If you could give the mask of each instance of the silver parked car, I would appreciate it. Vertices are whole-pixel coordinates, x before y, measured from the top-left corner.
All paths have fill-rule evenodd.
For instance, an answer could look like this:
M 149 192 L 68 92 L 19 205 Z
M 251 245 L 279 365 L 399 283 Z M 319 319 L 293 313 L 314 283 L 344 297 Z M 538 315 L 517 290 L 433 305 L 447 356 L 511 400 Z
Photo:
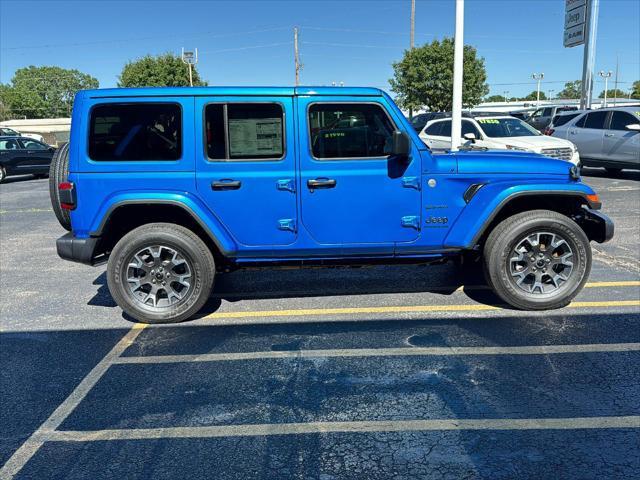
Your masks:
M 616 172 L 624 168 L 631 169 L 640 169 L 640 106 L 604 108 L 585 112 L 562 125 L 554 126 L 551 136 L 567 139 L 576 145 L 583 165 L 599 167 L 604 167 L 609 171 Z

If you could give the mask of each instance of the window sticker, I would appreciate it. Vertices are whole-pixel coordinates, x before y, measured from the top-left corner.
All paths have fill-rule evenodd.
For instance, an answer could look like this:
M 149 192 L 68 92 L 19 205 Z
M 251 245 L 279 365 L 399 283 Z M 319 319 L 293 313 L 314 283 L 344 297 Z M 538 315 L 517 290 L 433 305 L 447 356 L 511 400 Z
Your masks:
M 262 119 L 229 119 L 228 123 L 229 141 L 229 152 L 231 156 L 271 155 L 278 156 L 282 156 L 282 118 L 266 118 Z
M 499 124 L 499 121 L 496 119 L 478 119 L 476 120 L 480 123 L 489 124 Z

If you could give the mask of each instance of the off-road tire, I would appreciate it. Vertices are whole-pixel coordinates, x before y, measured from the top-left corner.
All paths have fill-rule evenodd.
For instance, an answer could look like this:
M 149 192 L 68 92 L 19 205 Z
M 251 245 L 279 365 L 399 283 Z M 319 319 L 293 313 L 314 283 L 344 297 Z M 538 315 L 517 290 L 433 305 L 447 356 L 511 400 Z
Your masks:
M 580 292 L 587 280 L 591 269 L 592 255 L 589 241 L 583 230 L 571 219 L 554 211 L 544 210 L 532 210 L 509 217 L 496 226 L 488 237 L 484 247 L 484 270 L 487 283 L 502 300 L 516 308 L 526 310 L 545 310 L 565 307 Z M 514 250 L 522 238 L 538 232 L 550 232 L 563 239 L 573 253 L 570 259 L 573 265 L 567 280 L 554 291 L 549 293 L 538 292 L 528 293 L 519 288 L 511 272 L 511 260 Z
M 142 323 L 176 323 L 190 318 L 202 308 L 208 299 L 213 285 L 215 270 L 213 255 L 204 242 L 192 231 L 179 225 L 167 223 L 153 223 L 139 227 L 126 234 L 116 245 L 110 255 L 107 270 L 108 287 L 116 303 L 130 316 Z M 177 304 L 158 309 L 147 306 L 138 301 L 130 291 L 127 275 L 130 259 L 141 250 L 152 245 L 164 245 L 180 253 L 190 265 L 192 288 Z
M 50 197 L 54 213 L 60 224 L 66 230 L 71 231 L 71 225 L 70 212 L 61 208 L 58 186 L 61 182 L 67 181 L 69 172 L 69 144 L 65 143 L 57 149 L 52 158 L 50 166 L 49 177 L 49 185 Z

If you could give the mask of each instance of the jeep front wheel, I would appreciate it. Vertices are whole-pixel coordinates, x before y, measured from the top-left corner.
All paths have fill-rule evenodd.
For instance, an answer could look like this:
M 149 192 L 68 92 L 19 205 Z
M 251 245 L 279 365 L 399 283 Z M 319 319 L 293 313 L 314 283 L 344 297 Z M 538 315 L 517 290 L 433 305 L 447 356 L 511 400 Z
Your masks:
M 131 231 L 118 242 L 110 255 L 107 271 L 108 287 L 115 301 L 126 313 L 140 322 L 149 323 L 175 323 L 187 319 L 199 311 L 208 299 L 213 283 L 215 268 L 214 260 L 211 252 L 204 242 L 190 230 L 175 224 L 156 223 L 142 226 Z
M 501 222 L 490 234 L 485 245 L 484 254 L 484 268 L 487 281 L 499 297 L 513 307 L 528 310 L 543 310 L 565 307 L 580 292 L 587 280 L 591 267 L 591 249 L 588 238 L 580 227 L 569 218 L 556 212 L 544 210 L 535 210 L 514 215 Z

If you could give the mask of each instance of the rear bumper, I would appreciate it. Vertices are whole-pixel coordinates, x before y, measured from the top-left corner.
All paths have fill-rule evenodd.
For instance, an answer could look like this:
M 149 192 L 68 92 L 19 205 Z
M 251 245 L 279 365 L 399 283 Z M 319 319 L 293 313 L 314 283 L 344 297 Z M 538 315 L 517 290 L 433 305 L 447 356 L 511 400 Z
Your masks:
M 597 211 L 588 208 L 584 208 L 584 217 L 580 223 L 590 240 L 593 240 L 599 243 L 603 243 L 612 239 L 614 235 L 614 223 L 609 217 Z
M 70 232 L 57 239 L 56 246 L 58 255 L 63 259 L 88 265 L 93 265 L 94 251 L 95 253 L 99 238 L 94 237 L 84 238 L 78 238 L 73 235 L 74 234 Z

